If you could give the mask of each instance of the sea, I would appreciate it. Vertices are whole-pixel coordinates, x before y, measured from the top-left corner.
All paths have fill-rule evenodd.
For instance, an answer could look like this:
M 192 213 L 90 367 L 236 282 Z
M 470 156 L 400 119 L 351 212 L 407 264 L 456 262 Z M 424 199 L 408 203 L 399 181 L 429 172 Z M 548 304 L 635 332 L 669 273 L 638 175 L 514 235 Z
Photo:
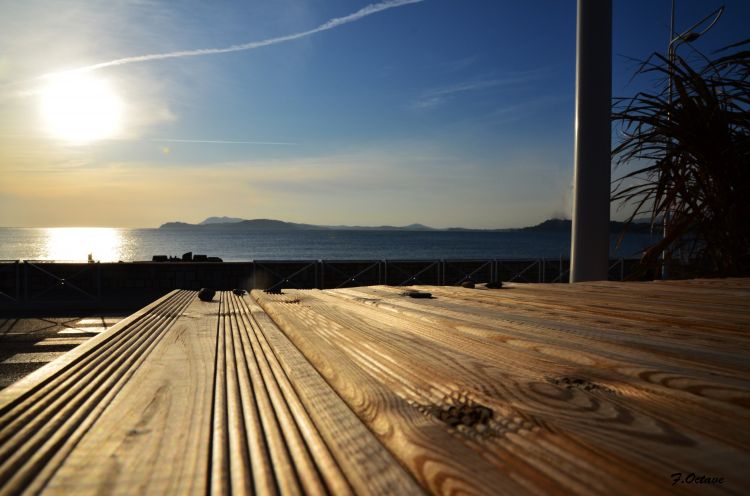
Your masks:
M 240 232 L 236 229 L 169 229 L 77 228 L 0 228 L 0 260 L 85 261 L 89 259 L 104 262 L 150 261 L 154 255 L 180 256 L 187 252 L 219 257 L 225 261 L 278 260 L 377 260 L 488 259 L 570 259 L 570 233 L 557 231 L 403 231 L 315 230 L 257 230 Z M 610 237 L 610 258 L 638 258 L 647 246 L 657 241 L 658 237 L 647 234 L 628 234 L 618 248 L 616 234 Z

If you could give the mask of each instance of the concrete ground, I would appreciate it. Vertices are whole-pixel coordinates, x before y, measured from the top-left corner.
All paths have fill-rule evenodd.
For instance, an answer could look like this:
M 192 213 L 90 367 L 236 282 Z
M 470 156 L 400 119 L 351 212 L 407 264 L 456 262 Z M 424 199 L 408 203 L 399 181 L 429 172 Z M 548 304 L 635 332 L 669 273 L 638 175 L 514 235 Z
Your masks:
M 23 317 L 19 318 L 9 317 L 0 317 L 0 389 L 4 388 L 110 327 L 126 317 L 131 312 L 117 312 L 113 313 L 99 313 L 89 316 Z

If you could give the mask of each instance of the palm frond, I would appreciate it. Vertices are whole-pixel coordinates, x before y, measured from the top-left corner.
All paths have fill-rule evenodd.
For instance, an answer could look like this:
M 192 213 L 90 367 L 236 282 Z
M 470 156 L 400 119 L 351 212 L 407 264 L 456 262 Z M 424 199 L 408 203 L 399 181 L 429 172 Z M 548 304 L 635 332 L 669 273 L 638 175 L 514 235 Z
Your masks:
M 668 219 L 663 239 L 648 248 L 643 255 L 644 266 L 653 267 L 665 252 L 667 261 L 677 253 L 688 256 L 704 275 L 727 275 L 750 274 L 750 133 L 750 50 L 744 49 L 750 40 L 743 40 L 722 50 L 741 49 L 712 60 L 704 57 L 700 67 L 681 57 L 669 58 L 661 54 L 654 54 L 640 64 L 635 75 L 658 74 L 672 81 L 672 92 L 667 84 L 658 92 L 639 92 L 631 97 L 613 99 L 612 120 L 618 125 L 619 137 L 612 150 L 614 170 L 626 169 L 612 181 L 611 201 L 631 210 L 625 227 L 644 215 L 649 215 L 653 229 L 659 219 Z

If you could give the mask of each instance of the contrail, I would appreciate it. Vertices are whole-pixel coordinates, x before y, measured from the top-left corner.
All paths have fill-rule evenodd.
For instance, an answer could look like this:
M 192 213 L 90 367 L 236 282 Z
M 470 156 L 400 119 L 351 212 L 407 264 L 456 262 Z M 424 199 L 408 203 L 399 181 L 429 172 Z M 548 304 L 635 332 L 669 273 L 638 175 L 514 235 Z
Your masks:
M 191 57 L 217 54 L 251 50 L 262 47 L 291 41 L 306 37 L 350 23 L 379 12 L 411 4 L 421 3 L 426 0 L 388 0 L 369 5 L 349 15 L 331 19 L 317 27 L 306 31 L 268 39 L 218 48 L 209 48 L 150 54 L 126 57 L 54 73 L 46 73 L 40 78 L 47 78 L 64 73 L 90 72 L 105 68 L 143 62 L 176 58 Z
M 165 138 L 160 139 L 151 139 L 152 142 L 182 143 L 197 143 L 220 144 L 240 144 L 263 145 L 273 145 L 294 146 L 298 143 L 288 142 L 260 141 L 246 141 L 224 140 L 211 140 L 189 139 Z

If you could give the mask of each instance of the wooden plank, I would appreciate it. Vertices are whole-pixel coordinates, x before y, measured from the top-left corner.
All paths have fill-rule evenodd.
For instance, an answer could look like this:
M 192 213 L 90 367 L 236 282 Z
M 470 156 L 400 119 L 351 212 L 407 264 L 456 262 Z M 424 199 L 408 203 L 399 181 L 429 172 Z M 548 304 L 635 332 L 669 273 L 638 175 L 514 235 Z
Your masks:
M 523 494 L 525 489 L 512 474 L 497 470 L 497 465 L 461 442 L 455 444 L 454 433 L 444 429 L 440 422 L 394 391 L 391 387 L 372 374 L 366 364 L 367 354 L 350 354 L 345 350 L 350 338 L 343 328 L 308 310 L 304 304 L 284 303 L 294 301 L 298 294 L 288 300 L 280 299 L 255 291 L 251 295 L 349 406 L 391 452 L 409 469 L 416 480 L 432 493 L 439 494 L 452 491 L 473 494 Z M 522 463 L 512 469 L 522 472 L 528 469 Z M 550 479 L 547 489 L 555 487 Z M 545 478 L 536 482 L 544 486 Z
M 717 308 L 704 301 L 702 305 L 711 308 L 703 313 L 694 301 L 688 305 L 675 306 L 667 302 L 650 300 L 644 295 L 630 289 L 627 294 L 613 293 L 604 291 L 572 290 L 566 284 L 555 288 L 544 287 L 549 285 L 517 285 L 509 286 L 510 291 L 502 290 L 501 294 L 495 291 L 467 290 L 463 288 L 435 288 L 437 292 L 442 292 L 451 297 L 495 303 L 520 302 L 524 305 L 544 306 L 570 312 L 579 317 L 587 316 L 592 317 L 616 316 L 626 319 L 631 318 L 640 322 L 657 324 L 669 328 L 679 328 L 685 325 L 707 331 L 721 331 L 735 330 L 738 334 L 745 335 L 742 331 L 746 326 L 745 322 L 750 318 L 744 310 L 743 300 L 739 301 L 735 307 L 722 313 L 723 320 L 719 323 L 715 317 Z
M 178 320 L 167 330 L 146 359 L 130 378 L 65 459 L 44 488 L 45 494 L 205 494 L 207 490 L 206 468 L 209 464 L 213 387 L 218 305 L 191 298 L 190 304 L 181 312 Z
M 411 477 L 373 435 L 261 308 L 252 297 L 248 296 L 242 300 L 251 327 L 280 384 L 288 397 L 297 399 L 289 403 L 295 406 L 295 415 L 300 423 L 306 426 L 304 430 L 312 439 L 311 445 L 327 447 L 353 490 L 358 494 L 415 494 L 422 491 Z M 344 494 L 345 487 L 331 485 L 334 494 Z M 315 460 L 324 460 L 322 449 L 317 448 Z M 299 409 L 304 404 L 306 411 Z
M 540 308 L 526 298 L 503 303 L 508 297 L 508 291 L 482 297 L 470 290 L 432 289 L 437 298 L 418 301 L 400 296 L 400 292 L 379 288 L 361 288 L 323 292 L 340 298 L 349 296 L 353 301 L 372 305 L 388 313 L 405 315 L 411 312 L 423 320 L 436 323 L 453 319 L 468 330 L 478 325 L 490 330 L 489 336 L 497 334 L 493 339 L 501 339 L 503 335 L 492 332 L 496 327 L 505 332 L 521 333 L 525 339 L 535 338 L 546 344 L 576 343 L 575 353 L 571 359 L 581 355 L 578 350 L 622 357 L 635 356 L 658 360 L 660 366 L 668 362 L 693 366 L 700 359 L 701 369 L 708 373 L 737 375 L 746 380 L 749 376 L 750 366 L 737 351 L 746 350 L 741 339 L 735 340 L 730 336 L 714 336 L 688 329 L 682 329 L 677 336 L 665 336 L 661 329 L 643 322 L 600 314 L 594 317 L 583 314 Z M 597 345 L 606 342 L 606 348 Z
M 568 329 L 578 329 L 586 334 L 593 329 L 616 329 L 617 333 L 612 333 L 611 339 L 625 340 L 676 355 L 696 353 L 706 355 L 702 359 L 711 360 L 711 355 L 715 355 L 714 360 L 721 367 L 735 366 L 745 370 L 745 360 L 737 360 L 736 348 L 750 349 L 750 343 L 747 334 L 720 319 L 713 319 L 710 326 L 706 326 L 687 315 L 677 323 L 671 318 L 667 319 L 646 317 L 635 307 L 623 312 L 612 304 L 608 310 L 570 308 L 566 301 L 550 302 L 532 300 L 532 296 L 504 290 L 494 296 L 488 291 L 483 291 L 434 288 L 434 294 L 445 296 L 444 304 L 459 309 L 469 309 L 488 315 L 492 314 L 501 319 L 536 321 L 541 325 L 550 326 L 572 324 Z
M 213 406 L 213 433 L 211 441 L 211 492 L 217 494 L 235 493 L 240 494 L 351 494 L 419 494 L 420 488 L 288 340 L 250 297 L 241 298 L 222 291 L 220 298 L 215 386 Z
M 219 327 L 219 348 L 224 347 L 224 359 L 219 360 L 217 370 L 221 371 L 223 362 L 229 364 L 225 373 L 217 375 L 217 386 L 225 382 L 225 395 L 216 397 L 214 418 L 223 418 L 227 426 L 220 431 L 215 429 L 212 443 L 214 453 L 224 451 L 231 462 L 219 467 L 214 461 L 213 468 L 214 483 L 213 492 L 220 494 L 239 491 L 249 492 L 253 470 L 264 473 L 256 490 L 261 493 L 278 491 L 284 494 L 302 494 L 305 489 L 323 491 L 317 472 L 312 467 L 309 455 L 301 444 L 298 427 L 289 421 L 288 407 L 279 396 L 278 386 L 265 368 L 263 359 L 252 345 L 245 331 L 240 335 L 237 310 L 231 295 L 222 292 L 222 320 Z M 253 440 L 263 439 L 265 447 L 254 467 L 250 465 L 250 457 L 244 454 L 248 448 L 247 437 Z M 238 374 L 235 362 L 243 372 L 242 379 Z M 224 481 L 221 485 L 216 482 Z
M 301 300 L 298 305 L 285 304 L 283 299 L 254 293 L 262 306 L 347 402 L 391 450 L 432 493 L 441 494 L 454 489 L 474 494 L 509 494 L 587 492 L 586 486 L 580 478 L 579 472 L 595 473 L 598 458 L 584 461 L 574 456 L 547 463 L 549 448 L 544 446 L 551 439 L 552 432 L 543 424 L 500 402 L 493 405 L 497 416 L 488 431 L 451 428 L 438 418 L 440 410 L 486 403 L 484 395 L 457 386 L 455 375 L 448 380 L 436 364 L 442 357 L 424 360 L 432 346 L 426 341 L 398 336 L 411 350 L 410 357 L 394 356 L 392 347 L 386 348 L 384 338 L 390 344 L 398 337 L 391 333 L 378 335 L 374 340 L 364 332 L 367 325 L 360 322 L 355 326 L 331 320 L 326 310 L 310 309 L 309 293 L 291 292 L 289 298 Z M 448 361 L 461 361 L 463 356 L 448 357 Z M 421 375 L 412 366 L 420 367 L 428 376 Z M 523 456 L 532 451 L 536 456 Z
M 185 292 L 175 292 L 163 298 L 130 322 L 130 326 L 116 326 L 85 348 L 51 363 L 43 372 L 17 386 L 12 386 L 0 416 L 0 487 L 11 494 L 22 489 L 36 493 L 45 486 L 63 461 L 111 402 L 153 349 L 195 294 Z
M 615 340 L 613 347 L 601 333 L 596 339 L 550 326 L 539 328 L 528 322 L 514 323 L 512 313 L 500 327 L 492 325 L 490 303 L 475 304 L 469 300 L 479 293 L 489 301 L 503 292 L 424 287 L 441 295 L 436 299 L 384 304 L 371 296 L 380 289 L 395 296 L 396 288 L 377 288 L 325 291 L 289 291 L 283 297 L 253 293 L 266 311 L 352 407 L 430 490 L 440 492 L 428 477 L 408 460 L 416 454 L 408 448 L 423 445 L 473 450 L 496 468 L 481 474 L 478 484 L 504 488 L 511 476 L 518 494 L 543 490 L 584 493 L 670 493 L 670 476 L 681 465 L 731 478 L 735 489 L 750 483 L 743 468 L 749 460 L 748 436 L 743 434 L 748 415 L 747 353 L 728 350 L 698 353 L 697 358 L 675 362 L 667 354 L 649 350 L 649 335 L 642 332 L 637 346 Z M 436 422 L 426 434 L 410 427 L 408 407 L 385 413 L 378 407 L 396 397 L 434 420 L 433 405 L 454 405 L 459 401 L 490 407 L 500 421 L 492 419 L 490 438 L 459 432 Z M 732 358 L 736 366 L 725 371 L 726 376 L 711 377 L 699 368 L 705 357 Z M 612 322 L 584 314 L 578 323 L 591 332 Z M 383 432 L 401 431 L 403 437 L 397 446 Z M 617 287 L 609 287 L 610 295 L 600 296 L 602 304 L 617 296 Z M 574 300 L 574 292 L 567 286 L 558 296 Z M 576 318 L 571 310 L 566 326 L 575 332 Z M 442 430 L 454 435 L 451 439 L 437 437 Z M 615 325 L 607 330 L 612 336 L 620 331 Z M 723 325 L 722 312 L 717 312 L 717 325 Z M 437 451 L 431 456 L 449 464 Z M 470 466 L 475 458 L 462 455 Z M 549 289 L 540 298 L 554 297 Z M 591 288 L 581 294 L 593 297 Z M 530 290 L 523 296 L 533 299 Z M 516 306 L 525 303 L 516 297 Z M 627 331 L 636 337 L 636 328 Z
M 701 319 L 711 323 L 715 315 L 720 314 L 725 318 L 724 324 L 748 324 L 750 317 L 743 309 L 747 296 L 721 294 L 713 296 L 680 290 L 666 285 L 656 286 L 651 283 L 635 283 L 626 291 L 611 285 L 581 283 L 574 285 L 560 285 L 556 288 L 544 287 L 548 284 L 525 288 L 521 285 L 512 286 L 516 293 L 531 293 L 533 301 L 543 301 L 545 294 L 551 297 L 550 302 L 574 306 L 581 309 L 595 309 L 609 311 L 615 308 L 626 310 L 637 309 L 642 317 L 649 317 L 680 319 L 685 313 L 693 319 Z
M 160 306 L 167 300 L 175 296 L 180 290 L 175 290 L 132 314 L 102 333 L 87 340 L 82 344 L 64 355 L 40 368 L 16 382 L 11 386 L 0 391 L 0 416 L 5 412 L 8 406 L 53 376 L 93 350 L 111 339 L 113 335 L 117 335 L 121 330 L 142 319 L 154 309 Z
M 35 382 L 27 381 L 12 395 L 1 418 L 0 493 L 93 494 L 352 494 L 421 494 L 420 486 L 357 417 L 252 299 L 219 292 L 217 302 L 207 303 L 195 299 L 195 292 L 174 292 L 107 334 L 109 338 L 60 360 Z
M 365 290 L 340 290 L 324 292 L 328 295 L 349 300 L 354 306 L 346 306 L 349 312 L 357 312 L 357 305 L 375 306 L 383 316 L 398 313 L 399 319 L 404 321 L 402 328 L 423 323 L 435 327 L 434 339 L 454 348 L 464 349 L 476 344 L 482 346 L 474 357 L 491 364 L 495 356 L 502 356 L 505 367 L 520 375 L 528 370 L 540 371 L 544 377 L 551 377 L 564 371 L 568 375 L 584 375 L 600 384 L 625 394 L 637 393 L 638 399 L 647 401 L 652 406 L 664 405 L 659 414 L 705 433 L 709 433 L 729 444 L 750 445 L 750 436 L 742 428 L 750 419 L 750 410 L 736 407 L 750 404 L 750 392 L 746 388 L 748 381 L 731 376 L 718 377 L 703 370 L 693 361 L 673 363 L 662 356 L 623 346 L 604 337 L 594 340 L 567 333 L 565 329 L 537 328 L 522 322 L 510 323 L 487 320 L 473 312 L 462 313 L 446 309 L 439 298 L 426 304 L 406 298 L 393 297 L 388 299 L 357 298 L 356 295 L 374 296 L 376 289 Z M 581 364 L 586 365 L 586 370 L 581 370 Z M 606 335 L 612 336 L 611 328 Z
M 588 283 L 577 285 L 511 285 L 501 290 L 421 286 L 436 298 L 415 300 L 401 295 L 403 288 L 374 287 L 319 291 L 285 291 L 285 295 L 218 293 L 217 302 L 201 302 L 189 291 L 175 291 L 0 394 L 0 493 L 93 494 L 414 494 L 426 491 L 435 494 L 672 494 L 672 473 L 725 477 L 724 485 L 678 488 L 740 495 L 750 482 L 746 469 L 750 458 L 750 341 L 744 324 L 750 321 L 750 279 L 726 281 L 687 281 L 660 283 Z
M 394 314 L 438 325 L 442 323 L 497 341 L 507 340 L 507 334 L 553 347 L 557 346 L 570 347 L 574 354 L 568 356 L 571 360 L 586 361 L 583 357 L 592 354 L 625 361 L 634 359 L 650 361 L 654 367 L 674 364 L 694 367 L 702 349 L 712 350 L 722 358 L 728 356 L 737 367 L 730 367 L 730 371 L 744 380 L 750 378 L 750 366 L 737 351 L 746 349 L 727 338 L 665 338 L 656 330 L 645 324 L 639 326 L 634 322 L 609 316 L 602 316 L 588 320 L 584 314 L 578 319 L 567 313 L 547 312 L 527 303 L 519 302 L 505 306 L 476 301 L 470 294 L 465 300 L 448 293 L 449 298 L 440 297 L 429 300 L 415 300 L 378 288 L 361 288 L 323 292 L 328 295 L 348 299 L 355 303 L 373 306 L 387 314 Z M 712 369 L 705 360 L 700 362 L 701 370 L 713 375 L 728 367 L 725 362 Z M 442 295 L 441 288 L 434 288 L 435 295 Z M 683 356 L 674 356 L 675 352 L 684 351 Z M 703 334 L 692 331 L 690 337 Z M 501 299 L 506 293 L 496 296 Z

